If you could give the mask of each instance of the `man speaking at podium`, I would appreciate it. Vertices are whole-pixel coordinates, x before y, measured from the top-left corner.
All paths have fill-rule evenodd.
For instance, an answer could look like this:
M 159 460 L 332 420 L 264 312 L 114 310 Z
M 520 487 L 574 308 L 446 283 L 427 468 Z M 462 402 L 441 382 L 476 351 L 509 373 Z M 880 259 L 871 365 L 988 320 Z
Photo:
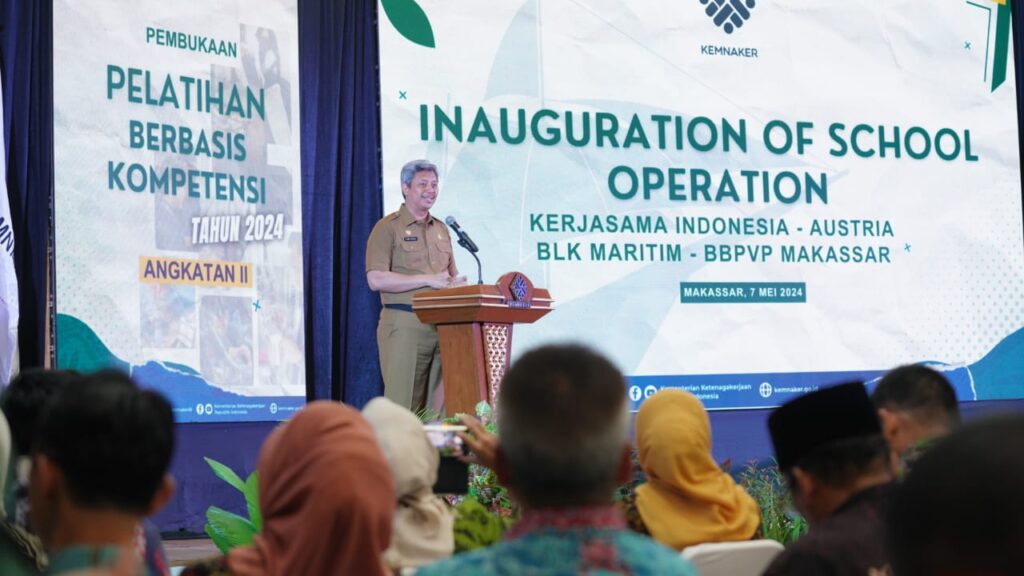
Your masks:
M 366 259 L 367 280 L 371 290 L 380 292 L 383 306 L 377 330 L 380 362 L 387 398 L 416 412 L 424 408 L 433 398 L 440 376 L 440 350 L 435 326 L 421 323 L 412 310 L 413 295 L 424 290 L 449 288 L 466 284 L 466 279 L 458 275 L 448 231 L 444 223 L 430 215 L 429 211 L 438 198 L 438 178 L 436 165 L 424 160 L 415 160 L 405 164 L 401 171 L 401 187 L 404 201 L 399 210 L 385 216 L 374 227 L 368 240 Z

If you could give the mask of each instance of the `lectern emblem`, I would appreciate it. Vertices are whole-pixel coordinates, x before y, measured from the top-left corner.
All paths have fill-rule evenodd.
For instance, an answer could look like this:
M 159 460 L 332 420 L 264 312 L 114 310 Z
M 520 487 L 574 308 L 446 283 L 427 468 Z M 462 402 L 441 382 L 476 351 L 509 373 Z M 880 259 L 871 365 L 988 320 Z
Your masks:
M 517 273 L 512 282 L 510 288 L 514 300 L 521 301 L 526 298 L 528 291 L 528 286 L 526 281 L 522 274 Z
M 517 272 L 510 272 L 503 275 L 497 282 L 497 287 L 503 299 L 502 303 L 510 307 L 517 308 L 531 308 L 534 289 L 532 282 L 524 274 Z

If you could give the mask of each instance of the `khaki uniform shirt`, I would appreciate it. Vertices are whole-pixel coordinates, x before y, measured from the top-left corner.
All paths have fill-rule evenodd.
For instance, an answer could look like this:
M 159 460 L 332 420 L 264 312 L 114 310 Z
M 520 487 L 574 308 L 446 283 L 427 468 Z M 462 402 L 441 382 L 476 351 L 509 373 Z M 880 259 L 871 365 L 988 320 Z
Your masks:
M 441 221 L 429 215 L 425 223 L 416 220 L 403 203 L 399 210 L 385 216 L 374 227 L 367 242 L 366 271 L 388 271 L 406 275 L 433 274 L 445 271 L 456 277 L 458 273 L 452 251 L 452 245 L 447 226 Z M 425 286 L 417 289 L 399 293 L 380 292 L 382 304 L 411 304 L 415 293 L 431 289 Z

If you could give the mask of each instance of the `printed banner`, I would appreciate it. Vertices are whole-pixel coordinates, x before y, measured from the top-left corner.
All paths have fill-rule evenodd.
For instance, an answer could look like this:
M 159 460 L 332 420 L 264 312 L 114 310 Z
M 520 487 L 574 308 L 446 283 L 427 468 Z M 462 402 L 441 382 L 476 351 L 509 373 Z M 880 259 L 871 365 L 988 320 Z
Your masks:
M 1009 2 L 952 0 L 857 3 L 798 0 L 690 0 L 683 1 L 535 0 L 496 3 L 465 0 L 381 0 L 380 42 L 385 207 L 390 211 L 400 204 L 399 169 L 408 160 L 425 157 L 439 164 L 441 189 L 435 216 L 453 215 L 478 243 L 487 281 L 516 269 L 550 290 L 558 308 L 539 323 L 516 331 L 515 350 L 551 341 L 582 340 L 608 353 L 629 376 L 634 407 L 662 387 L 686 387 L 712 408 L 771 407 L 820 386 L 854 378 L 869 381 L 898 364 L 925 361 L 948 373 L 962 400 L 1024 397 L 1024 244 L 1017 108 Z M 475 274 L 475 263 L 459 249 L 459 269 Z
M 13 258 L 13 253 L 15 241 L 6 182 L 6 156 L 4 137 L 2 82 L 0 82 L 0 387 L 7 385 L 13 376 L 14 369 L 17 364 L 19 307 L 17 278 Z
M 162 391 L 172 402 L 179 422 L 282 420 L 298 410 L 305 402 L 297 9 L 295 0 L 157 2 L 150 0 L 127 3 L 110 0 L 56 0 L 54 8 L 54 100 L 57 347 L 59 367 L 86 370 L 115 366 L 129 371 L 142 384 Z

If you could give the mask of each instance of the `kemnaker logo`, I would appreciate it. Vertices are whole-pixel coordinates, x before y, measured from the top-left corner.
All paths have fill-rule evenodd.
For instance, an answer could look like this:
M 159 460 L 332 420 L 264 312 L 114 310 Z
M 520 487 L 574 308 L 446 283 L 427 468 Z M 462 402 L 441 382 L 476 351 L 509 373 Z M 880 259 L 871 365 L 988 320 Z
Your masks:
M 752 12 L 756 5 L 756 0 L 699 0 L 701 4 L 705 6 L 705 12 L 715 25 L 719 27 L 727 34 L 732 34 L 736 29 L 740 28 L 751 18 Z

